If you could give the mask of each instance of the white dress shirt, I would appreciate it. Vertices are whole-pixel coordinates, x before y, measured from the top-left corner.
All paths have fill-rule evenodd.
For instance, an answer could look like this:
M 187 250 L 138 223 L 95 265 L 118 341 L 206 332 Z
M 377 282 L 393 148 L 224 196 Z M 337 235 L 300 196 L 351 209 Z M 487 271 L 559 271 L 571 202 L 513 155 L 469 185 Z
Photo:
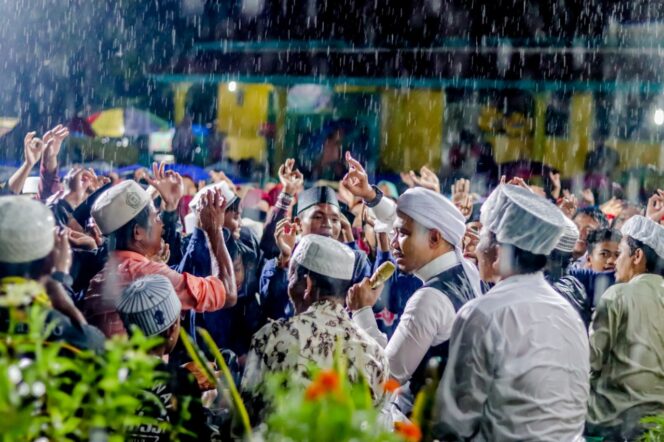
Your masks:
M 449 359 L 438 392 L 439 419 L 444 429 L 464 438 L 481 441 L 565 441 L 580 440 L 584 428 L 589 392 L 589 348 L 587 335 L 581 319 L 568 302 L 551 288 L 539 271 L 533 274 L 513 276 L 499 283 L 484 296 L 470 301 L 459 310 L 452 332 Z
M 399 323 L 392 337 L 388 342 L 386 335 L 380 332 L 371 308 L 367 307 L 359 310 L 353 314 L 353 321 L 366 331 L 384 348 L 389 360 L 391 376 L 402 384 L 408 381 L 431 346 L 435 346 L 449 340 L 455 316 L 455 309 L 448 297 L 435 288 L 423 287 L 416 291 L 407 302 Z M 415 275 L 424 282 L 458 264 L 458 260 L 454 252 L 448 252 L 430 262 L 418 270 Z
M 433 288 L 423 287 L 416 291 L 407 302 L 398 326 L 389 342 L 386 335 L 379 331 L 372 309 L 368 306 L 353 313 L 353 320 L 379 343 L 384 347 L 389 360 L 391 376 L 403 385 L 408 381 L 431 346 L 439 345 L 449 339 L 456 312 L 452 303 L 444 294 Z M 430 279 L 458 264 L 458 259 L 454 252 L 449 252 L 433 260 L 418 270 L 415 275 L 425 283 Z M 378 221 L 386 227 L 385 231 L 391 231 L 397 215 L 396 204 L 388 198 L 382 198 L 378 204 L 372 209 Z

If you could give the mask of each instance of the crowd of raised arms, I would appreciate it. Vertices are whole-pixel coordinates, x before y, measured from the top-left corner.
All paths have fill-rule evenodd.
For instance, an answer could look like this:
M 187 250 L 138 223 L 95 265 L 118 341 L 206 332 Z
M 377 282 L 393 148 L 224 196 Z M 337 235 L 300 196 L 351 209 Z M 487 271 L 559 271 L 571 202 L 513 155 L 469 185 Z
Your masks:
M 544 189 L 517 177 L 504 177 L 483 195 L 471 192 L 472 182 L 461 178 L 449 189 L 441 189 L 437 175 L 427 168 L 402 174 L 402 182 L 372 182 L 363 165 L 346 152 L 346 174 L 339 182 L 306 183 L 293 159 L 279 167 L 279 181 L 261 188 L 235 184 L 222 173 L 212 173 L 209 182 L 197 183 L 158 164 L 124 179 L 75 166 L 60 178 L 59 152 L 69 130 L 59 125 L 44 134 L 28 133 L 24 141 L 24 163 L 0 189 L 0 299 L 25 286 L 30 293 L 21 305 L 44 304 L 49 312 L 48 338 L 86 351 L 103 352 L 106 339 L 138 333 L 163 338 L 150 352 L 175 381 L 167 383 L 165 420 L 179 407 L 189 407 L 184 425 L 197 440 L 230 439 L 210 425 L 209 385 L 183 345 L 180 329 L 202 346 L 197 328 L 206 329 L 225 358 L 254 426 L 263 422 L 271 404 L 264 391 L 270 373 L 286 372 L 290 386 L 305 389 L 312 383 L 311 368 L 330 369 L 342 353 L 349 382 L 366 381 L 386 429 L 410 420 L 416 395 L 427 385 L 437 383 L 430 436 L 443 440 L 520 441 L 571 441 L 593 436 L 610 440 L 636 440 L 644 433 L 643 417 L 664 414 L 664 191 L 655 192 L 644 206 L 616 197 L 596 202 L 591 189 L 575 194 L 562 186 L 559 174 L 548 174 Z M 388 261 L 397 268 L 388 278 L 371 278 Z M 159 434 L 143 434 L 137 426 L 133 440 L 160 440 Z M 0 313 L 0 331 L 7 332 L 9 315 Z M 39 177 L 29 176 L 38 164 Z

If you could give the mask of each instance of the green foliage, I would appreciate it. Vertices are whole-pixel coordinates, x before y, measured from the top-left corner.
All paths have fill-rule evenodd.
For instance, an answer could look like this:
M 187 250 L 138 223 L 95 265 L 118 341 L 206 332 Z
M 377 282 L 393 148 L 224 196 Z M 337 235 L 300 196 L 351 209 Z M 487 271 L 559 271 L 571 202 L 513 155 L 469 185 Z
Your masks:
M 229 369 L 215 342 L 206 329 L 197 328 L 197 332 L 203 339 L 207 347 L 213 354 L 217 367 L 221 368 L 223 376 L 222 378 L 218 378 L 210 367 L 210 365 L 201 349 L 195 344 L 184 330 L 180 329 L 180 337 L 188 353 L 192 360 L 210 383 L 215 385 L 220 397 L 224 398 L 227 404 L 232 404 L 232 416 L 235 423 L 241 423 L 242 432 L 246 438 L 251 439 L 252 435 L 252 430 L 247 410 L 236 387 Z M 233 425 L 233 428 L 238 428 L 238 425 Z
M 270 403 L 270 413 L 262 430 L 263 440 L 270 442 L 301 441 L 331 442 L 342 441 L 402 441 L 401 437 L 386 429 L 380 418 L 380 409 L 373 405 L 369 385 L 363 377 L 356 383 L 351 383 L 347 375 L 345 358 L 337 345 L 334 366 L 331 370 L 321 370 L 315 367 L 311 369 L 313 381 L 305 391 L 288 384 L 289 373 L 277 373 L 269 376 L 266 382 L 266 390 Z
M 314 441 L 318 442 L 333 441 L 399 441 L 403 439 L 386 429 L 379 421 L 379 411 L 372 405 L 367 383 L 352 384 L 345 378 L 341 377 L 335 372 L 325 372 L 324 376 L 336 375 L 339 379 L 339 386 L 331 391 L 318 395 L 316 389 L 316 379 L 308 391 L 304 392 L 300 389 L 285 386 L 289 374 L 273 374 L 266 383 L 272 399 L 271 412 L 262 430 L 263 440 L 271 442 L 300 441 Z
M 642 423 L 645 424 L 648 430 L 641 439 L 641 441 L 646 442 L 664 442 L 664 414 L 659 416 L 655 416 L 647 417 L 641 420 Z
M 130 339 L 116 338 L 107 342 L 105 354 L 101 355 L 74 349 L 63 343 L 46 341 L 48 331 L 45 327 L 46 310 L 35 304 L 28 311 L 10 310 L 11 325 L 9 330 L 13 330 L 19 315 L 22 323 L 27 324 L 27 334 L 0 333 L 0 416 L 0 440 L 33 440 L 42 437 L 52 440 L 124 440 L 130 428 L 139 425 L 156 425 L 176 435 L 181 431 L 153 418 L 139 415 L 138 410 L 149 401 L 160 402 L 149 391 L 161 374 L 155 369 L 160 360 L 149 354 L 149 350 L 159 344 L 161 340 L 134 333 Z

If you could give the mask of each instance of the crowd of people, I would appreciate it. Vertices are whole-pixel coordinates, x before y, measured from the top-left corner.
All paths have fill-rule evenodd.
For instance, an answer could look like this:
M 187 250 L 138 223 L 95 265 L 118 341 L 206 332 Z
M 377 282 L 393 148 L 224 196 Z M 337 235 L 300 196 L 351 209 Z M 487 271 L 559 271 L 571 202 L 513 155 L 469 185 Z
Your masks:
M 62 181 L 58 176 L 58 153 L 69 132 L 60 125 L 39 137 L 33 132 L 25 136 L 24 163 L 0 189 L 0 297 L 12 294 L 15 286 L 29 286 L 34 294 L 25 303 L 43 302 L 49 309 L 49 339 L 63 340 L 76 347 L 102 353 L 105 339 L 138 331 L 163 340 L 153 351 L 175 380 L 169 383 L 175 403 L 192 405 L 188 428 L 203 439 L 207 433 L 202 397 L 211 387 L 199 378 L 179 340 L 181 327 L 197 342 L 196 327 L 207 329 L 232 370 L 254 424 L 260 424 L 269 405 L 264 386 L 270 373 L 288 371 L 291 385 L 305 387 L 311 382 L 310 367 L 331 368 L 339 349 L 346 360 L 350 381 L 366 380 L 386 425 L 409 420 L 416 395 L 431 382 L 437 382 L 433 432 L 440 440 L 541 441 L 583 440 L 584 435 L 612 440 L 633 440 L 645 431 L 641 418 L 664 413 L 664 191 L 654 193 L 643 210 L 614 199 L 584 206 L 551 175 L 551 189 L 538 188 L 517 177 L 505 178 L 485 195 L 471 194 L 469 180 L 460 179 L 445 196 L 435 173 L 426 168 L 403 175 L 407 190 L 400 194 L 394 182 L 371 183 L 362 164 L 346 153 L 346 174 L 340 181 L 307 185 L 292 159 L 279 167 L 279 183 L 261 196 L 218 173 L 199 185 L 159 164 L 134 179 L 98 176 L 91 170 L 73 166 Z M 397 270 L 384 284 L 374 287 L 370 276 L 388 260 Z M 39 162 L 38 186 L 32 192 L 28 177 Z M 401 386 L 394 393 L 383 386 L 393 379 Z M 178 395 L 188 395 L 192 401 L 177 401 Z

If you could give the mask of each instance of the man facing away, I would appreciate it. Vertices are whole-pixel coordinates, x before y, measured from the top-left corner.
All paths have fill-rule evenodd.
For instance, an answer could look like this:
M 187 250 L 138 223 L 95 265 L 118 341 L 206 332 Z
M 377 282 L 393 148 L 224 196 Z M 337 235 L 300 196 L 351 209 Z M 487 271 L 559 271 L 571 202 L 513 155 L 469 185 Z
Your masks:
M 497 258 L 493 265 L 500 275 L 500 280 L 487 294 L 468 303 L 459 312 L 453 326 L 448 364 L 438 391 L 439 432 L 467 440 L 488 441 L 577 441 L 583 433 L 589 385 L 588 341 L 584 325 L 574 308 L 548 284 L 542 271 L 547 264 L 547 257 L 559 243 L 564 227 L 563 214 L 553 204 L 523 188 L 511 185 L 501 185 L 494 191 L 482 208 L 482 224 L 495 236 L 497 243 Z

